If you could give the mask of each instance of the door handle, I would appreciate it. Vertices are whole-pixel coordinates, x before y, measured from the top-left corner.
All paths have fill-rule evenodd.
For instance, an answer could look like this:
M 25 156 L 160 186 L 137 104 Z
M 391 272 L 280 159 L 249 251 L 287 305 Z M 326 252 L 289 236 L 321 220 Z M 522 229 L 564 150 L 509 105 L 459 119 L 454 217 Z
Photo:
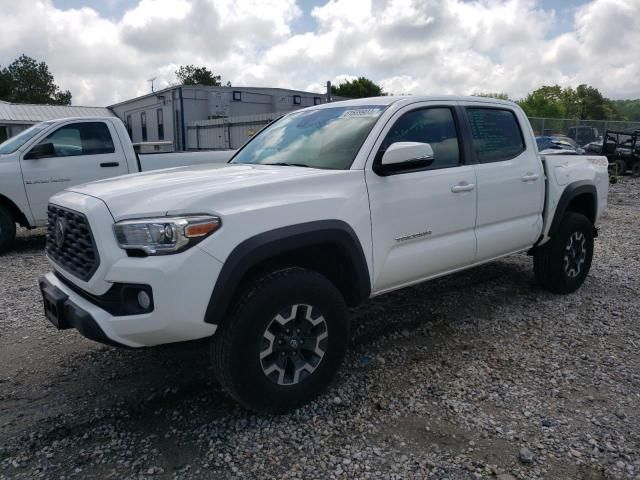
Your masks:
M 461 183 L 452 187 L 451 190 L 454 193 L 460 193 L 469 192 L 473 190 L 474 190 L 475 186 L 476 185 L 468 183 L 464 182 L 466 183 Z
M 539 179 L 539 175 L 531 172 L 528 172 L 527 174 L 520 178 L 524 182 L 531 182 L 535 181 Z
M 115 167 L 119 166 L 119 162 L 103 162 L 105 163 L 100 163 L 100 165 L 102 168 L 111 167 Z

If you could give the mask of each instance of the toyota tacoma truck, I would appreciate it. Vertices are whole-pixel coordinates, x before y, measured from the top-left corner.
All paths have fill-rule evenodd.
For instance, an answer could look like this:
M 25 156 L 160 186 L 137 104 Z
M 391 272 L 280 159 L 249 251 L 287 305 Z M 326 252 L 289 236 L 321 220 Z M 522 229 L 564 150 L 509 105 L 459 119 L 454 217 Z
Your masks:
M 37 124 L 0 144 L 0 253 L 10 249 L 16 236 L 16 223 L 28 229 L 47 225 L 47 202 L 52 195 L 73 185 L 130 173 L 191 164 L 228 161 L 234 151 L 206 152 L 187 152 L 141 155 L 135 153 L 124 124 L 116 117 L 83 117 L 52 120 Z
M 592 260 L 597 222 L 608 200 L 607 158 L 596 156 L 540 155 L 527 117 L 515 103 L 485 98 L 436 96 L 368 98 L 322 105 L 293 112 L 268 125 L 240 149 L 226 165 L 197 166 L 125 176 L 72 187 L 54 196 L 48 206 L 47 256 L 54 270 L 40 279 L 46 317 L 60 329 L 75 328 L 85 337 L 108 344 L 136 348 L 210 337 L 213 370 L 222 386 L 242 405 L 257 412 L 284 412 L 309 402 L 327 387 L 340 365 L 349 341 L 349 309 L 376 296 L 523 251 L 532 255 L 535 276 L 542 287 L 562 295 L 575 291 L 586 279 Z

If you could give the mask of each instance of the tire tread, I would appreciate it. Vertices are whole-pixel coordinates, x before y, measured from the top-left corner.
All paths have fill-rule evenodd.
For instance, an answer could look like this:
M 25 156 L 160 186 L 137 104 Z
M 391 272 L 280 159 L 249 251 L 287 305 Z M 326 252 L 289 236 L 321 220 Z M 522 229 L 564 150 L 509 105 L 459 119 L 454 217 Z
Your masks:
M 257 403 L 246 398 L 241 392 L 241 387 L 247 387 L 239 382 L 237 374 L 238 365 L 234 365 L 234 340 L 242 328 L 246 328 L 246 322 L 240 321 L 243 312 L 255 298 L 266 289 L 271 288 L 278 284 L 285 285 L 290 281 L 297 285 L 303 284 L 306 280 L 324 289 L 323 293 L 328 296 L 329 301 L 338 303 L 338 307 L 344 314 L 344 320 L 348 333 L 348 320 L 346 314 L 346 305 L 342 296 L 335 286 L 319 273 L 298 267 L 291 267 L 268 273 L 252 281 L 246 285 L 234 305 L 228 319 L 221 325 L 211 341 L 211 356 L 214 373 L 224 390 L 235 400 L 248 409 L 257 412 L 275 414 L 282 413 L 305 403 L 312 397 L 308 395 L 303 395 L 298 399 L 286 401 L 277 404 Z

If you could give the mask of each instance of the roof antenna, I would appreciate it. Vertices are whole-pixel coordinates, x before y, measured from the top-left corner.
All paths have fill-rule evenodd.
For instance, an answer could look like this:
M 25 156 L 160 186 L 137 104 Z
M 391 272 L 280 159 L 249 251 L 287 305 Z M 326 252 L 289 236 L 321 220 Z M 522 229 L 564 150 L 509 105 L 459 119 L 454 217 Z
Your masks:
M 154 90 L 154 81 L 155 81 L 157 77 L 153 77 L 153 78 L 146 80 L 151 83 L 151 91 L 153 94 Z

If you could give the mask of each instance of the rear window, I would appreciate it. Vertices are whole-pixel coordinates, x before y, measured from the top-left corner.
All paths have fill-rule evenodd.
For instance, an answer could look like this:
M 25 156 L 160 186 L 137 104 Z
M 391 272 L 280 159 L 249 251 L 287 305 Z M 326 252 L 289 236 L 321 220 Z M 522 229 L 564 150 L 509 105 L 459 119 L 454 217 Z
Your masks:
M 467 108 L 467 113 L 471 127 L 474 148 L 479 162 L 484 163 L 497 162 L 512 159 L 525 150 L 523 135 L 515 115 L 511 110 L 490 108 Z

